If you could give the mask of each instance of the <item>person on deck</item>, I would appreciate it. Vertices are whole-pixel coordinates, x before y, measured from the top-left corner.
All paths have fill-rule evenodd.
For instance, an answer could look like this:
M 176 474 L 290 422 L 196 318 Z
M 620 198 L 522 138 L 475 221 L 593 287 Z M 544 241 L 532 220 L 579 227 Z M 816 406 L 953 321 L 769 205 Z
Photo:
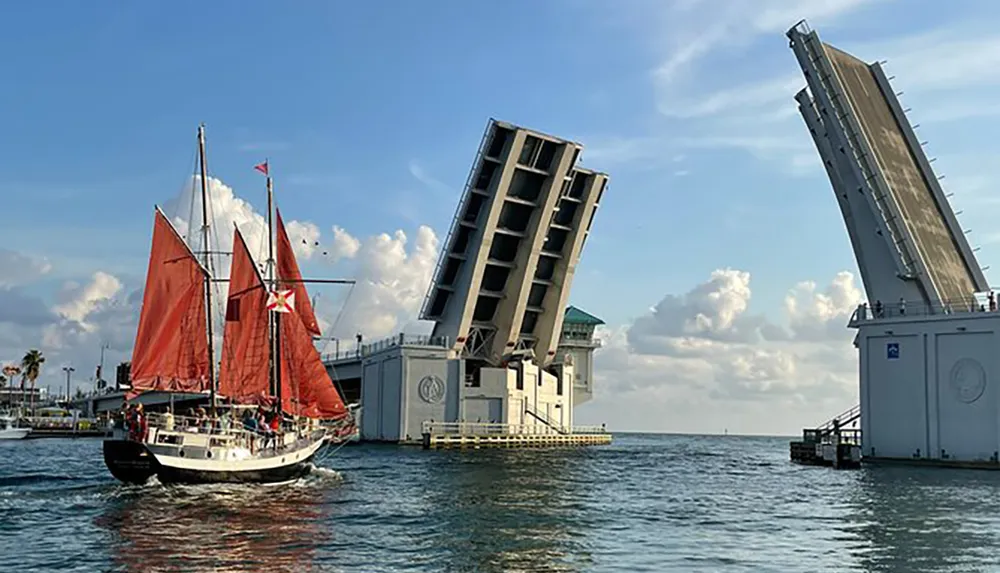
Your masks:
M 135 409 L 135 404 L 127 404 L 123 407 L 122 418 L 122 426 L 126 433 L 130 438 L 133 432 Z
M 253 432 L 257 432 L 259 428 L 257 419 L 250 410 L 245 410 L 243 417 L 243 427 L 247 430 Z
M 142 441 L 145 439 L 147 428 L 146 417 L 141 403 L 133 406 L 129 424 L 129 438 L 134 441 Z

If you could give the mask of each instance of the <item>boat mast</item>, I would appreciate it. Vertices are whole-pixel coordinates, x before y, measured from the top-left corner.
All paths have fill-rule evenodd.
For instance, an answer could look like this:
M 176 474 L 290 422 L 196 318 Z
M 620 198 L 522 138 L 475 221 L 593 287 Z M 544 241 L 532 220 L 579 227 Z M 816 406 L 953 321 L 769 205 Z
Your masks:
M 200 124 L 198 130 L 199 156 L 201 183 L 202 209 L 203 223 L 202 228 L 204 252 L 204 266 L 208 274 L 205 279 L 205 295 L 207 312 L 208 362 L 208 370 L 210 381 L 210 407 L 212 416 L 216 416 L 216 378 L 215 373 L 213 320 L 211 263 L 210 258 L 211 254 L 210 243 L 210 227 L 208 215 L 208 188 L 205 141 L 204 124 Z
M 271 370 L 272 382 L 274 389 L 274 395 L 277 401 L 279 415 L 283 412 L 283 405 L 281 383 L 280 340 L 280 317 L 278 312 L 269 312 Z M 273 222 L 274 214 L 274 200 L 272 178 L 269 172 L 269 164 L 265 159 L 266 173 L 267 199 L 268 249 L 268 259 L 267 263 L 268 277 L 268 287 L 271 292 L 277 292 L 277 273 L 274 246 L 275 231 Z

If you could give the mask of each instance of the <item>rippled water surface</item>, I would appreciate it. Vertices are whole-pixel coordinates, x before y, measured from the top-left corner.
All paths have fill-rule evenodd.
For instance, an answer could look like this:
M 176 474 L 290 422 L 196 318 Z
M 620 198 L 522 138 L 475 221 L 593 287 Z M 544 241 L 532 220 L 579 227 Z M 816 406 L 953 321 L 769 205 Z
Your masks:
M 1000 570 L 1000 472 L 893 468 L 842 471 L 794 466 L 787 462 L 787 438 L 766 438 L 618 435 L 612 447 L 572 450 L 425 451 L 409 448 L 352 445 L 323 461 L 311 476 L 292 485 L 265 487 L 129 487 L 115 483 L 103 466 L 100 440 L 52 440 L 0 442 L 0 571 L 526 571 L 953 571 Z

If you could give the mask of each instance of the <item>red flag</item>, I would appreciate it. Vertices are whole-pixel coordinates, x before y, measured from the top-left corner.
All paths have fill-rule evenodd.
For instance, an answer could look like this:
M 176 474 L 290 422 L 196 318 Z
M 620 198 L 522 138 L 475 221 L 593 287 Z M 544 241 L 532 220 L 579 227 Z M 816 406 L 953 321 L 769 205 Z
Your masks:
M 265 175 L 269 175 L 268 162 L 266 161 L 253 167 L 257 170 L 261 172 Z

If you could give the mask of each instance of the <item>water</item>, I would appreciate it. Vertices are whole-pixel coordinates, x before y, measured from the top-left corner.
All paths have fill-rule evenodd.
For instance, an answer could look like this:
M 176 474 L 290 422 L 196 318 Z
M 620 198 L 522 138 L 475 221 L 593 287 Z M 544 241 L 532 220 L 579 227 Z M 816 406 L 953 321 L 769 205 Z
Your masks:
M 839 471 L 788 464 L 786 438 L 619 435 L 612 447 L 571 450 L 424 451 L 410 448 L 358 446 L 344 448 L 306 479 L 287 486 L 128 487 L 114 481 L 102 465 L 100 440 L 53 440 L 0 442 L 0 571 L 476 571 L 783 571 L 967 571 L 1000 569 L 1000 472 L 900 468 Z

